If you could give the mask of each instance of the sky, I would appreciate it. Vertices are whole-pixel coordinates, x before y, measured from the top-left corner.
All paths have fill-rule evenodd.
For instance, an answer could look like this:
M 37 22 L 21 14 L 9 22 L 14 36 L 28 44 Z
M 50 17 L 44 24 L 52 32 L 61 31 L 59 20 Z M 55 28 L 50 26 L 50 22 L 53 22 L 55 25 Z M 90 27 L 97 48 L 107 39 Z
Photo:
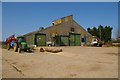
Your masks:
M 2 41 L 2 14 L 0 14 L 0 41 Z M 0 13 L 2 13 L 2 3 L 0 1 Z
M 116 2 L 3 2 L 2 5 L 2 40 L 4 40 L 9 36 L 13 34 L 17 35 L 15 36 L 21 35 L 37 30 L 41 27 L 47 27 L 51 25 L 52 25 L 52 21 L 65 16 L 72 15 L 73 15 L 74 20 L 79 24 L 85 29 L 89 28 L 87 27 L 93 28 L 91 27 L 96 27 L 100 25 L 105 26 L 109 26 L 113 27 L 112 38 L 115 38 L 117 34 L 118 28 L 118 3 Z
M 3 2 L 29 2 L 27 1 L 32 2 L 50 2 L 48 1 L 53 2 L 119 2 L 119 0 L 0 0 Z

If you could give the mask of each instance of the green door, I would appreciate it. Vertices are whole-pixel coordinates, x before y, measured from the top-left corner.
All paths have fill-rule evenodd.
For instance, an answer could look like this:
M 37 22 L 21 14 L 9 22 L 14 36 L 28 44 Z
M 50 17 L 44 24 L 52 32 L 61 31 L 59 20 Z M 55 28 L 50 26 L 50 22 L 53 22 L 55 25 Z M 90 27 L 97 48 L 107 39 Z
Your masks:
M 75 46 L 80 46 L 80 41 L 81 43 L 80 38 L 80 34 L 75 34 Z
M 61 36 L 60 39 L 60 45 L 63 46 L 68 46 L 69 44 L 69 37 L 67 36 Z
M 71 33 L 69 34 L 70 38 L 70 46 L 80 46 L 80 41 L 81 43 L 80 38 L 80 34 Z
M 73 34 L 69 34 L 70 38 L 70 46 L 75 46 L 75 35 Z
M 39 46 L 46 46 L 46 35 L 44 34 L 36 34 L 36 45 Z

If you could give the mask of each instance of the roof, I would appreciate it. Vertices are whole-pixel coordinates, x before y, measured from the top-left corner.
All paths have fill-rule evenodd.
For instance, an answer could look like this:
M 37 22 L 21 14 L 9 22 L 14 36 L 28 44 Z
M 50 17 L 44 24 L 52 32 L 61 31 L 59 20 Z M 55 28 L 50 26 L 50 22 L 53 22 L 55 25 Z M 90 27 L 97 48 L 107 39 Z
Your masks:
M 26 36 L 31 34 L 35 34 L 45 30 L 52 27 L 53 26 L 50 26 L 44 29 L 33 31 L 28 33 L 22 36 Z
M 26 36 L 32 34 L 42 33 L 42 31 L 46 30 L 53 27 L 53 26 L 57 26 L 61 24 L 63 23 L 61 23 L 59 24 L 58 24 L 46 27 L 45 29 L 38 30 L 30 32 L 22 36 Z M 87 34 L 93 36 L 88 32 L 80 25 L 74 20 L 73 21 L 79 25 L 83 30 L 87 32 Z M 70 16 L 71 18 L 73 15 L 69 15 L 69 16 L 66 16 L 58 19 L 60 19 L 65 18 Z M 57 18 L 56 20 L 58 20 Z M 54 21 L 55 21 L 55 20 L 54 19 Z
M 62 19 L 68 17 L 73 17 L 73 15 L 70 15 L 66 16 L 56 19 L 51 22 L 53 22 L 59 19 Z

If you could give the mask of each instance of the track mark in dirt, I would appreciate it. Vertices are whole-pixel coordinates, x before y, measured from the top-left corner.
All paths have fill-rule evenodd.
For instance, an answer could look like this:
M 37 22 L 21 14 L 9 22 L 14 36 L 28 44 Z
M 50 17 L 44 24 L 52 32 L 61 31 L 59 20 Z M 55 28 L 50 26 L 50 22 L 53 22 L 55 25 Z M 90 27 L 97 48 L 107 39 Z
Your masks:
M 23 75 L 22 70 L 15 65 L 13 64 L 11 64 L 14 69 L 16 69 L 16 71 L 18 71 L 20 73 L 24 76 L 24 73 Z
M 97 71 L 101 69 L 101 65 L 97 65 L 99 64 L 95 65 L 91 68 L 90 67 L 90 71 Z
M 19 68 L 15 65 L 17 62 L 10 63 L 9 60 L 5 59 L 4 60 L 10 65 L 18 72 L 23 76 L 25 76 L 20 68 Z
M 108 64 L 114 64 L 111 62 L 107 62 L 95 61 L 98 63 L 102 63 L 105 64 L 103 63 Z
M 24 64 L 20 65 L 20 67 L 28 67 L 28 65 L 27 64 Z
M 69 74 L 70 77 L 74 77 L 78 75 L 76 74 Z
M 106 53 L 104 54 L 112 55 L 116 55 L 117 57 L 118 53 Z
M 17 64 L 17 62 L 13 62 L 12 64 Z

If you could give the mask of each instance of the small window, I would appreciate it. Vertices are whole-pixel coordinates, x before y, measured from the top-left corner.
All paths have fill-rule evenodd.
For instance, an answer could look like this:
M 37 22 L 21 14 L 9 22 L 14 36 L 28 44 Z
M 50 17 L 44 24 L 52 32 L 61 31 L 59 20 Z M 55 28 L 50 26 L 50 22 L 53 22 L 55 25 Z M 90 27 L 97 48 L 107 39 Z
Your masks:
M 71 32 L 74 32 L 74 28 L 71 28 Z
M 84 38 L 82 38 L 82 42 L 84 42 Z

